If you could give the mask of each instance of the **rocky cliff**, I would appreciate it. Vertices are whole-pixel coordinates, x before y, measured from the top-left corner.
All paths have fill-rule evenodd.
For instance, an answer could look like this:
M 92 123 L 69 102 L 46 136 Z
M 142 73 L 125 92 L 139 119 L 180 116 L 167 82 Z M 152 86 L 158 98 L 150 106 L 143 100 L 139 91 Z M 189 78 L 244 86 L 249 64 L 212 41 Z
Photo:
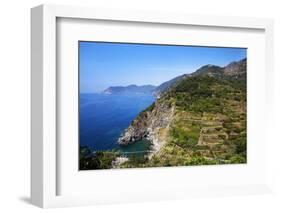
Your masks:
M 225 67 L 224 68 L 224 74 L 228 76 L 241 77 L 241 76 L 246 77 L 245 74 L 246 76 L 247 60 L 248 59 L 245 59 L 241 60 L 237 62 L 233 62 L 228 65 Z
M 129 127 L 125 131 L 123 135 L 119 138 L 118 143 L 121 145 L 127 145 L 143 139 L 151 140 L 153 144 L 153 148 L 155 151 L 159 150 L 164 143 L 166 138 L 167 132 L 168 134 L 170 124 L 173 119 L 174 113 L 174 106 L 166 102 L 158 100 L 148 108 L 139 114 L 137 118 L 133 120 Z

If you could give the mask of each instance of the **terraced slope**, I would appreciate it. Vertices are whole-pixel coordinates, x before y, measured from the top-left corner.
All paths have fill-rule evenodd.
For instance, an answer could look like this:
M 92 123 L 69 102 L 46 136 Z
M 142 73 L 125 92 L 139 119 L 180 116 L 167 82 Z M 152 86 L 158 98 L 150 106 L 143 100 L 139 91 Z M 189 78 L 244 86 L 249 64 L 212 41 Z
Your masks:
M 125 145 L 146 138 L 152 140 L 153 144 L 152 149 L 153 151 L 146 160 L 137 165 L 140 167 L 153 166 L 177 166 L 190 165 L 213 164 L 236 163 L 246 163 L 246 59 L 237 62 L 231 63 L 230 65 L 223 68 L 216 66 L 208 65 L 201 68 L 194 73 L 184 78 L 172 85 L 161 94 L 159 99 L 151 106 L 140 114 L 127 129 L 123 135 L 119 140 L 119 143 Z M 120 167 L 132 167 L 136 165 L 130 164 L 130 160 Z

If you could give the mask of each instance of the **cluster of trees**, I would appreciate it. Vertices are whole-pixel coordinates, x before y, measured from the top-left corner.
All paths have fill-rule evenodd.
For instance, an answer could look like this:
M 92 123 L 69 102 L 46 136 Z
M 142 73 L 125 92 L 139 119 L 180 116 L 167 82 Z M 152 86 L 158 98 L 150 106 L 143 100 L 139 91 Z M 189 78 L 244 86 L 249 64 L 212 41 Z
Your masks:
M 98 151 L 94 152 L 88 147 L 81 147 L 80 145 L 79 160 L 79 169 L 82 170 L 104 169 L 106 169 L 112 168 L 112 161 L 116 159 L 119 155 L 117 152 L 109 151 Z
M 246 99 L 245 90 L 245 81 L 239 80 L 230 80 L 221 78 L 217 78 L 210 76 L 204 75 L 206 76 L 196 76 L 190 77 L 182 81 L 174 88 L 167 93 L 164 98 L 173 98 L 177 107 L 179 107 L 186 111 L 199 112 L 205 112 L 222 113 L 225 106 L 224 101 L 234 99 L 232 100 L 241 101 Z
M 85 146 L 80 146 L 79 161 L 79 169 L 82 170 L 91 170 L 104 169 L 108 169 L 112 168 L 112 164 L 114 160 L 118 157 L 122 156 L 123 155 L 119 152 L 114 150 L 110 151 L 92 151 L 89 147 Z M 134 168 L 147 167 L 147 164 L 149 160 L 146 154 L 141 154 L 131 153 L 133 154 L 128 154 L 124 157 L 128 157 L 128 161 L 122 163 L 121 167 L 124 168 Z
M 197 144 L 200 130 L 199 128 L 195 128 L 190 131 L 188 131 L 178 126 L 173 126 L 170 131 L 171 138 L 174 139 L 171 141 L 180 147 L 189 149 L 192 148 Z
M 133 154 L 126 156 L 130 159 L 129 160 L 123 163 L 120 167 L 123 168 L 138 168 L 147 167 L 147 165 L 149 161 L 148 157 L 146 156 L 148 155 L 142 154 Z

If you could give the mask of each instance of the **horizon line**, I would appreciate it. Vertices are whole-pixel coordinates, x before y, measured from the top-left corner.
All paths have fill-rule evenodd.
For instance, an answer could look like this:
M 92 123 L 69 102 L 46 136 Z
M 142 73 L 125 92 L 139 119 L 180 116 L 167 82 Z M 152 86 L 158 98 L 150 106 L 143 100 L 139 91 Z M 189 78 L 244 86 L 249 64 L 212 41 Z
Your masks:
M 183 75 L 187 75 L 191 74 L 195 72 L 201 68 L 205 66 L 217 66 L 223 68 L 224 68 L 233 63 L 241 61 L 246 59 L 247 61 L 247 57 L 244 57 L 238 60 L 232 61 L 227 63 L 227 65 L 223 66 L 221 66 L 213 64 L 208 64 L 202 65 L 194 71 L 189 73 L 184 73 L 181 75 L 176 76 L 168 80 L 163 82 L 158 85 L 149 84 L 138 84 L 132 83 L 124 85 L 111 85 L 107 87 L 104 89 L 98 91 L 86 92 L 80 92 L 79 90 L 79 93 L 85 94 L 100 93 L 111 87 L 124 87 L 135 86 L 139 87 L 144 86 L 152 86 L 157 87 L 166 82 Z

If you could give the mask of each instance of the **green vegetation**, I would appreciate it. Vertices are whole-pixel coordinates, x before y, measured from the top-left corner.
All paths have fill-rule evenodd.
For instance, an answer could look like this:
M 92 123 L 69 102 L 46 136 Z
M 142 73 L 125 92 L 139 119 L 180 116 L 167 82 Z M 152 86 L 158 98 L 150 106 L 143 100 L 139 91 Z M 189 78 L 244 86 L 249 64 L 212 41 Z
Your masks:
M 142 155 L 138 156 L 134 154 L 133 154 L 129 156 L 129 160 L 119 166 L 122 168 L 136 168 L 147 167 L 147 164 L 149 161 L 148 157 L 146 155 Z
M 176 108 L 176 112 L 170 130 L 169 138 L 167 138 L 167 142 L 158 154 L 153 157 L 150 166 L 161 166 L 200 165 L 236 163 L 246 163 L 246 84 L 245 80 L 235 79 L 204 75 L 188 77 L 163 96 L 161 101 L 173 102 Z
M 93 152 L 87 147 L 80 147 L 79 164 L 79 169 L 82 170 L 104 169 L 106 169 L 112 168 L 112 161 L 116 159 L 115 158 L 119 156 L 119 153 L 115 152 L 105 151 L 101 151 Z
M 155 120 L 158 114 L 166 108 L 173 108 L 173 115 L 171 121 L 165 134 L 160 131 L 156 134 L 165 138 L 165 142 L 159 151 L 150 156 L 144 155 L 140 157 L 135 155 L 130 155 L 127 161 L 120 164 L 120 168 L 152 167 L 173 166 L 202 165 L 247 163 L 247 158 L 246 99 L 246 73 L 239 72 L 239 76 L 232 75 L 232 76 L 222 74 L 222 68 L 214 66 L 205 66 L 194 75 L 185 78 L 179 81 L 161 94 L 161 98 L 139 114 L 138 116 L 131 124 L 137 127 L 148 125 L 148 119 Z M 112 168 L 112 162 L 121 154 L 117 152 L 99 152 L 91 153 L 86 147 L 80 149 L 80 169 L 101 169 Z M 156 116 L 152 118 L 148 116 Z
M 157 102 L 165 103 L 170 106 L 175 106 L 175 113 L 172 124 L 170 126 L 167 141 L 160 151 L 153 156 L 146 164 L 153 167 L 164 166 L 204 165 L 238 163 L 246 163 L 246 83 L 245 79 L 234 79 L 218 75 L 214 76 L 204 75 L 198 75 L 189 77 L 179 82 L 176 86 L 165 93 Z

